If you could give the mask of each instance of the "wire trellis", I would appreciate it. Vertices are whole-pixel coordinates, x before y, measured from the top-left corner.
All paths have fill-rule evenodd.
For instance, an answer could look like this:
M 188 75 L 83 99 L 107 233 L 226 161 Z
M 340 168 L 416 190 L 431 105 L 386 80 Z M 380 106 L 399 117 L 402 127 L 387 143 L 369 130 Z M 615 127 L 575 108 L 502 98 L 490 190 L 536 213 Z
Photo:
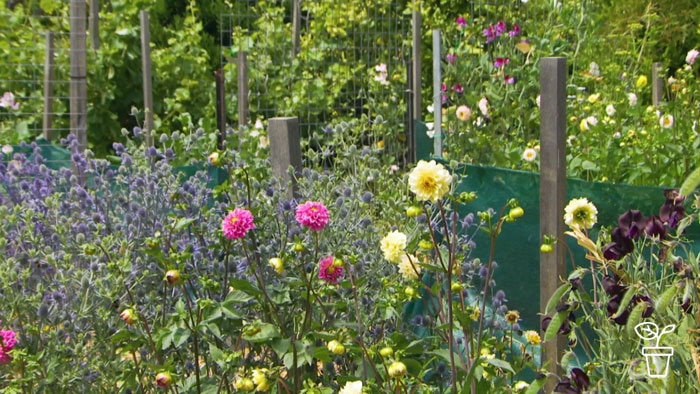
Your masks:
M 364 114 L 372 118 L 377 116 L 376 108 L 388 103 L 395 113 L 391 116 L 403 124 L 404 98 L 406 87 L 406 65 L 411 55 L 411 16 L 403 14 L 400 6 L 387 1 L 365 6 L 358 10 L 370 23 L 363 22 L 321 26 L 327 18 L 315 14 L 314 8 L 301 1 L 299 36 L 300 47 L 298 53 L 294 53 L 293 11 L 294 0 L 281 1 L 279 8 L 256 9 L 250 0 L 237 0 L 230 14 L 221 15 L 221 45 L 223 49 L 221 64 L 227 71 L 227 85 L 232 84 L 230 101 L 236 101 L 238 89 L 236 82 L 236 54 L 242 50 L 247 52 L 249 81 L 248 90 L 250 121 L 278 116 L 295 116 L 299 118 L 302 132 L 307 134 L 322 129 L 335 120 L 360 117 Z

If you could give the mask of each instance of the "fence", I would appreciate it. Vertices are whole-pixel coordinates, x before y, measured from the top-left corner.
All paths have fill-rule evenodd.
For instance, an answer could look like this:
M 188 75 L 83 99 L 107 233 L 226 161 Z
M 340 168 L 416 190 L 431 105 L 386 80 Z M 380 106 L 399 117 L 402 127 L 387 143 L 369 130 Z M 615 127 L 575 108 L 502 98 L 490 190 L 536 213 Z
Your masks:
M 229 96 L 228 115 L 240 125 L 277 116 L 298 116 L 303 136 L 308 136 L 327 126 L 331 121 L 365 115 L 372 119 L 380 114 L 391 123 L 388 128 L 406 137 L 405 116 L 407 109 L 406 99 L 407 65 L 411 57 L 411 15 L 404 15 L 399 7 L 392 2 L 380 2 L 376 4 L 350 2 L 346 7 L 355 7 L 359 16 L 357 22 L 332 19 L 334 8 L 326 6 L 294 0 L 275 6 L 268 4 L 262 9 L 247 1 L 236 2 L 232 13 L 221 16 L 221 45 L 224 50 L 220 64 L 225 73 L 228 92 L 238 92 Z

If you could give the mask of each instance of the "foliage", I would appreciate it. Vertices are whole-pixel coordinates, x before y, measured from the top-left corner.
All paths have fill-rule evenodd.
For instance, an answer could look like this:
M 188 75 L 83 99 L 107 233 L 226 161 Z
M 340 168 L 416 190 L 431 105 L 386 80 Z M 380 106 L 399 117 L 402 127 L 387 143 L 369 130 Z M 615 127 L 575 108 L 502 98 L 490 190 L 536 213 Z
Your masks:
M 558 335 L 567 336 L 570 348 L 560 361 L 567 373 L 576 369 L 581 378 L 576 385 L 566 379 L 560 380 L 557 392 L 573 392 L 565 390 L 612 392 L 623 386 L 635 391 L 688 391 L 697 386 L 697 311 L 698 288 L 694 279 L 699 273 L 697 253 L 689 248 L 688 240 L 684 238 L 685 230 L 697 221 L 697 196 L 692 202 L 692 213 L 687 216 L 685 198 L 673 190 L 666 190 L 665 200 L 657 215 L 646 215 L 633 209 L 622 214 L 616 227 L 601 227 L 597 237 L 593 237 L 587 229 L 574 226 L 567 233 L 584 249 L 589 265 L 576 265 L 562 285 L 552 296 L 544 313 L 548 316 L 544 319 L 545 341 L 555 340 Z M 672 347 L 670 363 L 644 355 L 660 346 Z

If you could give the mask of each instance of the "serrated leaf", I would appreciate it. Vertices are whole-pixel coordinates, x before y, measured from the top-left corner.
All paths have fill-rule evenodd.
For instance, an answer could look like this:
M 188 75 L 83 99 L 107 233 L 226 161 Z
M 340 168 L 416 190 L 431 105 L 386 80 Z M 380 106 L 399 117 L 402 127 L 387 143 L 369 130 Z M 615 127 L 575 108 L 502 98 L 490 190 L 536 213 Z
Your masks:
M 694 170 L 685 180 L 681 186 L 678 193 L 682 196 L 687 196 L 695 190 L 700 184 L 700 167 Z
M 546 330 L 544 338 L 545 342 L 555 338 L 560 328 L 567 318 L 569 311 L 559 312 L 555 314 Z
M 568 283 L 564 283 L 553 293 L 548 302 L 545 309 L 544 314 L 546 315 L 555 308 L 563 296 L 572 286 Z

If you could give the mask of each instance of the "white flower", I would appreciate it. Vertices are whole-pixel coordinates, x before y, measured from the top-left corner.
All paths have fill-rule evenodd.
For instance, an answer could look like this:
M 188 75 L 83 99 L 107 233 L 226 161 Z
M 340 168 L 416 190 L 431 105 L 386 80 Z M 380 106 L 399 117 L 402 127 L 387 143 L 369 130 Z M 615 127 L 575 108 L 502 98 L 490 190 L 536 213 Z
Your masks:
M 1 149 L 3 154 L 8 155 L 10 155 L 12 152 L 13 154 L 13 147 L 10 145 L 3 145 Z
M 586 122 L 587 122 L 589 126 L 594 127 L 598 124 L 598 119 L 594 116 L 590 116 L 586 118 Z
M 387 65 L 384 63 L 380 63 L 375 67 L 375 71 L 379 73 L 387 73 Z
M 605 110 L 608 116 L 614 116 L 616 112 L 616 110 L 613 105 L 614 104 L 608 104 Z
M 434 127 L 434 123 L 432 122 L 428 122 L 427 124 L 426 122 L 427 131 L 426 133 L 429 138 L 433 138 L 435 133 Z
M 589 73 L 591 76 L 598 77 L 600 76 L 600 69 L 599 65 L 595 62 L 591 62 L 589 66 Z
M 478 103 L 478 107 L 482 113 L 485 117 L 488 117 L 488 101 L 484 96 Z
M 671 128 L 673 126 L 674 122 L 674 117 L 669 114 L 665 114 L 660 117 L 659 122 L 661 127 L 667 129 Z
M 628 93 L 628 97 L 629 105 L 632 106 L 636 106 L 638 102 L 638 99 L 636 94 L 634 93 Z
M 391 173 L 395 173 L 395 172 L 399 171 L 399 166 L 394 164 L 390 166 L 389 171 Z
M 427 110 L 429 113 L 433 113 L 434 111 L 434 107 L 431 103 L 431 105 L 428 105 Z
M 536 160 L 537 156 L 537 152 L 535 149 L 531 148 L 526 148 L 528 149 L 525 149 L 522 155 L 523 160 L 527 161 L 528 162 L 533 162 Z
M 571 228 L 590 229 L 597 223 L 597 208 L 585 198 L 576 198 L 571 200 L 565 208 L 565 213 L 564 218 L 565 224 Z
M 536 99 L 536 103 L 538 107 L 538 109 L 541 105 L 541 97 L 539 94 Z
M 264 127 L 262 120 L 258 119 L 257 119 L 254 126 L 255 129 L 263 129 Z
M 355 381 L 353 382 L 347 382 L 344 387 L 340 390 L 338 394 L 361 394 L 362 392 L 363 385 L 362 381 Z
M 691 65 L 694 64 L 697 58 L 700 53 L 697 49 L 691 49 L 687 54 L 686 59 L 685 58 L 686 62 L 687 63 Z
M 399 272 L 405 280 L 413 280 L 418 279 L 419 275 L 421 271 L 421 267 L 416 264 L 416 257 L 412 255 L 408 255 L 404 253 L 401 257 L 401 259 L 398 264 L 398 268 Z
M 613 138 L 619 139 L 621 137 L 621 133 L 618 131 L 619 132 L 615 132 L 613 135 Z

